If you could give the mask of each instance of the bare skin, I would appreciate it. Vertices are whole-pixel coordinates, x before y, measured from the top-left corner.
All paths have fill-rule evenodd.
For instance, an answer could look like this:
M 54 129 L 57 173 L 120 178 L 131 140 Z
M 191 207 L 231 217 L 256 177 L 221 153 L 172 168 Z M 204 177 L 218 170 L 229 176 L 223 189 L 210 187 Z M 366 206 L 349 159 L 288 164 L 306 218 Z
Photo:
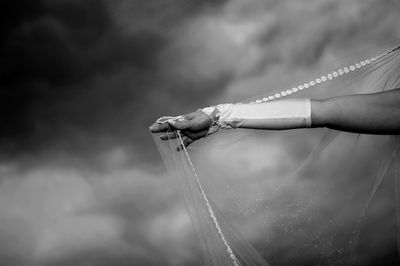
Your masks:
M 371 134 L 400 134 L 400 88 L 392 90 L 378 93 L 342 96 L 323 100 L 311 100 L 312 120 L 312 127 L 325 127 L 349 132 Z M 155 133 L 166 132 L 160 138 L 164 140 L 176 137 L 176 130 L 180 130 L 184 137 L 183 140 L 186 147 L 196 140 L 205 137 L 212 122 L 209 116 L 200 111 L 185 114 L 185 120 L 162 125 L 155 123 L 150 127 L 151 132 Z

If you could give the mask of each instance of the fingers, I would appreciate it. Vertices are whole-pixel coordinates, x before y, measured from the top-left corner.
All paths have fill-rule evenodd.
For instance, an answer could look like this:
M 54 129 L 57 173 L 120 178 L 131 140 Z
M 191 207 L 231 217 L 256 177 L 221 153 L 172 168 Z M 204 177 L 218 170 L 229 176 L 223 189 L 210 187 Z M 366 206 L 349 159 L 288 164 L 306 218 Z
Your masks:
M 182 133 L 183 135 L 188 137 L 194 140 L 196 140 L 202 138 L 206 136 L 208 132 L 208 129 L 203 129 L 205 130 L 195 132 L 191 131 L 183 131 Z
M 181 121 L 177 121 L 173 120 L 168 121 L 168 124 L 175 129 L 179 130 L 183 130 L 188 129 L 193 126 L 191 120 L 185 119 Z
M 161 141 L 162 140 L 165 140 L 176 139 L 178 136 L 176 132 L 175 131 L 173 132 L 167 132 L 167 133 L 160 136 Z
M 157 119 L 155 123 L 152 124 L 149 129 L 153 133 L 165 132 L 170 130 L 171 128 L 170 124 L 176 124 L 173 122 L 180 122 L 186 120 L 191 120 L 191 114 L 188 114 L 184 116 L 164 116 Z M 186 127 L 185 122 L 182 126 L 182 124 L 178 123 L 178 127 Z M 180 128 L 175 128 L 178 129 Z
M 197 140 L 206 136 L 208 132 L 208 130 L 202 130 L 204 131 L 196 132 L 186 131 L 182 131 L 181 134 L 182 136 L 187 137 L 193 140 Z M 178 136 L 176 132 L 175 131 L 173 132 L 167 132 L 167 133 L 160 136 L 160 139 L 163 140 L 169 140 L 178 138 Z
M 169 124 L 165 123 L 166 124 L 161 124 L 155 123 L 151 125 L 149 129 L 153 133 L 165 132 L 169 130 L 170 128 Z
M 186 147 L 190 145 L 190 144 L 194 142 L 194 140 L 191 140 L 193 139 L 187 137 L 183 137 L 182 139 L 183 145 L 182 144 L 176 149 L 178 152 L 184 150 L 184 147 Z
M 172 128 L 172 129 L 179 130 L 192 130 L 198 131 L 203 129 L 203 124 L 201 120 L 199 124 L 199 112 L 193 112 L 183 116 L 173 117 L 169 116 L 165 116 L 160 118 L 151 126 L 150 127 L 150 131 L 153 133 L 165 132 Z M 205 115 L 203 114 L 201 113 L 201 115 Z

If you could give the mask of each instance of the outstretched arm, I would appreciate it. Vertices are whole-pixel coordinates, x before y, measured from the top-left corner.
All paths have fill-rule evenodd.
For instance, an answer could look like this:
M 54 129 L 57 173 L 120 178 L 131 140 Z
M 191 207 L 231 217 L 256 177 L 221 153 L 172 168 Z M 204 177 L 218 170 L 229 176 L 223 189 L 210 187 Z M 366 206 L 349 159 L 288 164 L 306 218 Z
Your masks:
M 353 95 L 344 96 L 322 100 L 311 100 L 311 126 L 314 127 L 326 127 L 339 130 L 358 133 L 379 134 L 400 134 L 400 89 L 371 94 Z M 307 107 L 302 108 L 301 102 L 297 99 L 287 99 L 283 100 L 259 104 L 251 104 L 232 105 L 231 111 L 228 115 L 240 116 L 243 108 L 248 110 L 243 113 L 245 118 L 240 123 L 236 123 L 235 127 L 262 129 L 272 129 L 277 130 L 290 129 L 309 126 L 307 121 L 310 117 L 307 117 Z M 213 114 L 210 116 L 201 111 L 198 111 L 185 115 L 182 121 L 172 121 L 167 124 L 153 124 L 149 129 L 154 133 L 171 131 L 171 130 L 180 130 L 185 137 L 185 144 L 187 145 L 196 140 L 205 136 L 212 123 Z M 168 132 L 161 139 L 165 139 L 176 137 L 176 132 Z M 282 114 L 278 111 L 277 116 L 274 107 L 279 107 L 288 117 L 279 118 Z M 304 123 L 297 119 L 290 119 L 297 116 L 296 112 L 300 112 L 300 118 L 304 117 L 306 118 Z M 267 119 L 258 119 L 264 115 Z M 268 119 L 270 115 L 274 119 Z

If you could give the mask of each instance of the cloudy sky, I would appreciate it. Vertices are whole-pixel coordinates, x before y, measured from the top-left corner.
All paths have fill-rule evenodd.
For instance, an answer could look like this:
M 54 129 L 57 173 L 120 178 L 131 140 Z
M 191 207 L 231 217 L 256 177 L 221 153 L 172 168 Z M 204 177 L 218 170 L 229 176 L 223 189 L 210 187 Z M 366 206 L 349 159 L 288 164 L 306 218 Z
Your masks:
M 384 49 L 400 39 L 399 15 L 400 5 L 397 0 L 284 0 L 203 0 L 118 0 L 114 1 L 86 0 L 3 1 L 0 5 L 1 23 L 0 70 L 0 265 L 200 265 L 198 247 L 182 199 L 175 191 L 176 183 L 166 172 L 148 129 L 153 120 L 163 115 L 183 113 L 216 103 L 236 101 L 266 92 L 264 87 L 276 88 L 307 79 L 318 69 L 323 69 L 361 50 Z

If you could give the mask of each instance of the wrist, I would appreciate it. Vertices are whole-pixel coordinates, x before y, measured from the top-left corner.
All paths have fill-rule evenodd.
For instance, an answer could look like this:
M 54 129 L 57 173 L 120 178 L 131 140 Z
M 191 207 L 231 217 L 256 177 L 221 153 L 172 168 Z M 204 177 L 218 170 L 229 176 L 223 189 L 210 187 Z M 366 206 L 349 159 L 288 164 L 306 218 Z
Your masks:
M 221 128 L 225 128 L 225 126 L 221 125 L 220 120 L 220 116 L 233 104 L 220 104 L 220 105 L 208 107 L 207 107 L 197 110 L 202 112 L 205 114 L 209 117 L 211 122 L 210 123 L 209 129 L 207 133 L 207 136 L 214 133 L 218 132 Z

